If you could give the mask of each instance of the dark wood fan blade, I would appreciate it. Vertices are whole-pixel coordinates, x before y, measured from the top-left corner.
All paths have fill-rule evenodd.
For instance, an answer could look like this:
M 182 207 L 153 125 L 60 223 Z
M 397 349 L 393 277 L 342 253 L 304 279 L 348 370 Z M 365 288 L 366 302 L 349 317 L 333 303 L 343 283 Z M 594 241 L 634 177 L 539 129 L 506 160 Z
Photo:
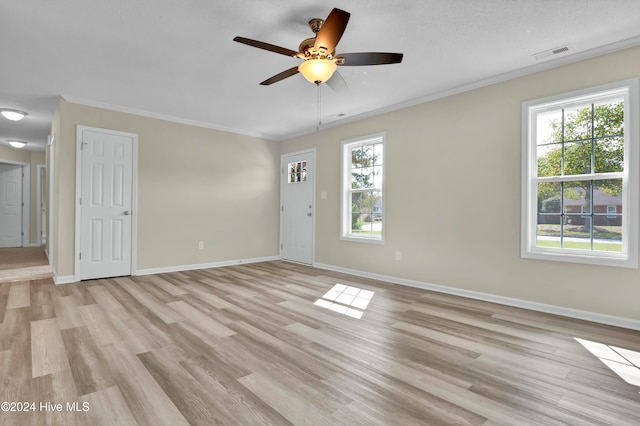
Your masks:
M 403 60 L 403 53 L 366 52 L 359 52 L 357 53 L 345 53 L 336 55 L 339 65 L 346 66 L 356 66 L 377 65 L 399 63 Z M 345 59 L 342 64 L 340 58 Z
M 292 76 L 298 73 L 298 67 L 296 66 L 282 72 L 273 76 L 266 80 L 260 83 L 260 85 L 269 85 L 275 83 L 284 79 Z
M 344 79 L 337 70 L 335 71 L 331 78 L 325 82 L 334 92 L 341 93 L 347 91 L 348 87 Z
M 322 49 L 326 49 L 326 53 L 330 54 L 334 52 L 335 48 L 342 36 L 345 30 L 351 14 L 341 9 L 334 8 L 328 16 L 317 35 L 314 48 L 318 53 L 322 47 Z
M 233 40 L 237 42 L 269 51 L 292 57 L 297 57 L 299 54 L 299 52 L 289 49 L 267 43 L 259 41 L 238 36 L 236 36 Z

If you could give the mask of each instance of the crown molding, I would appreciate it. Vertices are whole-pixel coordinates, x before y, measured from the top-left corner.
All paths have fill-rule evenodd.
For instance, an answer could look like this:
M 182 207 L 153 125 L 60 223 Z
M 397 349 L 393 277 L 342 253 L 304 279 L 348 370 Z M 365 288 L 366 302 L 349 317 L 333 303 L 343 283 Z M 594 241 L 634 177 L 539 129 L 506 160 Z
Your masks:
M 85 106 L 93 107 L 150 118 L 181 124 L 221 131 L 264 139 L 275 140 L 274 138 L 263 134 L 253 132 L 249 132 L 238 129 L 200 121 L 183 118 L 170 115 L 162 114 L 139 109 L 121 106 L 97 101 L 88 99 L 65 95 L 61 95 L 62 99 L 68 102 Z

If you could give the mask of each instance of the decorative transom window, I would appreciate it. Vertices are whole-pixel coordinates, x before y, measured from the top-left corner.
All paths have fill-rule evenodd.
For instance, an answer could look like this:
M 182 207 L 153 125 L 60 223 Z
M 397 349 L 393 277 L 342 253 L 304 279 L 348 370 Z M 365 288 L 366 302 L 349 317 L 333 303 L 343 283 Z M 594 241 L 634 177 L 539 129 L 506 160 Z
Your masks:
M 365 138 L 343 141 L 342 146 L 342 189 L 341 212 L 341 238 L 346 240 L 379 242 L 383 242 L 384 214 L 383 196 L 384 180 L 384 152 L 385 134 L 378 134 Z
M 633 267 L 637 267 L 638 191 L 637 149 L 638 145 L 638 88 L 637 79 L 541 100 L 523 103 L 523 152 L 522 257 Z
M 306 182 L 307 178 L 307 166 L 305 160 L 297 162 L 289 163 L 288 166 L 288 183 L 297 183 Z

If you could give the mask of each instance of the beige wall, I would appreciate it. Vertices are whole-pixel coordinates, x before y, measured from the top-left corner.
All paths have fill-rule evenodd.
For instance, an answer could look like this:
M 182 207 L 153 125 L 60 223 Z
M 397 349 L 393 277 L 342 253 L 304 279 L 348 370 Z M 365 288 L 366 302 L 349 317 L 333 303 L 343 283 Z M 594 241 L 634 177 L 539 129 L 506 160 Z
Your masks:
M 317 148 L 317 195 L 326 190 L 328 199 L 316 199 L 316 262 L 323 264 L 412 280 L 626 318 L 640 320 L 640 270 L 522 259 L 520 255 L 521 103 L 525 101 L 640 76 L 640 47 L 615 53 L 456 95 L 285 141 L 281 145 L 281 154 L 310 147 Z M 386 150 L 385 241 L 383 245 L 348 242 L 339 240 L 340 141 L 384 131 L 387 136 Z M 395 261 L 395 251 L 402 251 L 402 261 Z
M 138 134 L 138 192 L 135 216 L 137 223 L 137 270 L 166 268 L 278 255 L 279 227 L 279 148 L 277 143 L 235 134 L 74 104 L 61 100 L 56 111 L 60 122 L 53 121 L 57 131 L 55 145 L 56 194 L 54 242 L 56 251 L 54 264 L 57 276 L 70 276 L 74 274 L 74 242 L 76 125 L 83 125 Z M 204 250 L 198 250 L 198 241 L 204 241 Z
M 30 165 L 30 215 L 29 238 L 31 244 L 38 244 L 37 225 L 38 206 L 37 191 L 37 183 L 38 177 L 37 173 L 38 165 L 45 165 L 45 153 L 38 151 L 32 151 L 0 145 L 0 164 L 4 160 L 10 162 L 16 162 L 25 163 Z

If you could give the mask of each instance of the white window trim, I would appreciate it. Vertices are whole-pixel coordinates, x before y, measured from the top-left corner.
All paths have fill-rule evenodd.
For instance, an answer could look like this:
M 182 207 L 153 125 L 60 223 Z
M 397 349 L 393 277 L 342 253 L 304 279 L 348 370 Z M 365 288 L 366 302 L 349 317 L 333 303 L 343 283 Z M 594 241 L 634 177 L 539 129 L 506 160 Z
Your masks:
M 607 205 L 606 209 L 607 209 L 606 213 L 607 213 L 606 217 L 611 219 L 612 218 L 616 218 L 617 216 L 617 206 L 613 205 Z M 612 210 L 613 210 L 613 212 L 609 211 Z
M 386 195 L 385 190 L 387 153 L 386 150 L 386 133 L 382 132 L 362 137 L 345 140 L 341 141 L 341 195 L 340 210 L 341 214 L 340 227 L 340 239 L 344 241 L 362 242 L 367 243 L 380 244 L 384 243 L 385 234 L 386 210 L 385 205 Z M 350 150 L 354 147 L 362 145 L 372 144 L 373 143 L 382 143 L 384 156 L 383 159 L 383 174 L 381 190 L 382 194 L 382 216 L 381 225 L 382 229 L 380 238 L 375 236 L 361 235 L 356 236 L 350 232 L 350 208 L 349 192 L 346 188 L 346 185 L 351 183 L 351 157 Z
M 521 165 L 522 175 L 521 224 L 521 258 L 558 261 L 633 268 L 638 268 L 638 172 L 638 122 L 639 118 L 638 99 L 638 78 L 622 81 L 522 103 L 522 161 Z M 622 253 L 590 252 L 579 250 L 545 248 L 536 246 L 536 229 L 537 217 L 536 213 L 537 197 L 536 181 L 532 178 L 532 173 L 537 173 L 536 130 L 530 121 L 533 114 L 552 107 L 556 108 L 583 102 L 588 102 L 592 99 L 600 97 L 605 92 L 617 92 L 625 97 L 625 106 L 624 171 L 621 175 L 625 183 L 622 195 L 622 200 L 625 210 L 622 217 L 623 227 L 627 232 L 623 237 Z M 565 180 L 588 179 L 588 174 L 577 177 L 566 177 Z

